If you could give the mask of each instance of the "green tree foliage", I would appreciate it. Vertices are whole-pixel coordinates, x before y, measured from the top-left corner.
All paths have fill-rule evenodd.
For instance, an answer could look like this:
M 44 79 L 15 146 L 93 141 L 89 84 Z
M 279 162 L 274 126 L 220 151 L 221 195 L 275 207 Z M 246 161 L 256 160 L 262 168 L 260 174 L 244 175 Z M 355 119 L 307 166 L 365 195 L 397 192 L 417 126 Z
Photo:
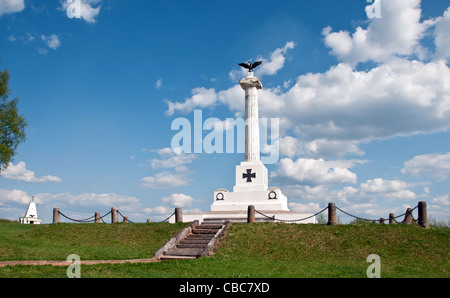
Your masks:
M 27 125 L 25 118 L 18 113 L 18 105 L 19 101 L 18 98 L 9 99 L 10 92 L 9 85 L 9 74 L 6 68 L 4 71 L 0 71 L 0 170 L 6 169 L 15 156 L 18 145 L 26 139 L 25 128 Z

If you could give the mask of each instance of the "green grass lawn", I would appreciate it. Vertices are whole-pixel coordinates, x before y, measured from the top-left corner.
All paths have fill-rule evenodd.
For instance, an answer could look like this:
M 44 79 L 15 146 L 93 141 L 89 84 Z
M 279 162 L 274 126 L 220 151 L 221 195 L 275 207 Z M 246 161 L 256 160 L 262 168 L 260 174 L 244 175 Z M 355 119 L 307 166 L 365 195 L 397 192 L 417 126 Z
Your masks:
M 168 261 L 146 264 L 123 264 L 81 265 L 81 277 L 185 277 L 196 278 L 237 277 L 290 277 L 294 278 L 311 277 L 354 277 L 365 278 L 367 268 L 370 264 L 365 261 L 370 254 L 378 254 L 381 259 L 381 277 L 450 277 L 449 268 L 449 244 L 450 229 L 440 228 L 423 229 L 417 226 L 393 225 L 343 225 L 335 226 L 262 223 L 264 224 L 233 224 L 215 256 L 193 260 Z M 172 225 L 165 223 L 139 224 L 69 224 L 30 226 L 13 223 L 0 223 L 0 261 L 11 260 L 65 260 L 69 254 L 77 254 L 84 260 L 149 258 L 161 246 L 187 224 Z M 38 266 L 9 266 L 0 269 L 0 277 L 66 277 L 66 267 Z

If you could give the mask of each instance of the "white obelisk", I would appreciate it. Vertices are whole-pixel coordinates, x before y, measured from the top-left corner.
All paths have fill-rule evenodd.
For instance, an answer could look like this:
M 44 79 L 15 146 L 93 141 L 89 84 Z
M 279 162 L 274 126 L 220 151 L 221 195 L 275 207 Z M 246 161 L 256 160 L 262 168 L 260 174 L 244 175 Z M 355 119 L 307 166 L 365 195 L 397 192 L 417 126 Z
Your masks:
M 259 125 L 259 118 L 258 101 L 257 90 L 262 89 L 262 84 L 258 78 L 254 77 L 253 71 L 248 73 L 247 78 L 242 79 L 240 82 L 241 87 L 245 90 L 245 162 L 256 162 L 260 161 L 260 148 Z
M 24 216 L 19 218 L 19 222 L 23 224 L 40 224 L 41 220 L 42 219 L 38 218 L 36 204 L 34 201 L 35 197 L 33 195 L 32 200 L 29 204 L 26 212 Z

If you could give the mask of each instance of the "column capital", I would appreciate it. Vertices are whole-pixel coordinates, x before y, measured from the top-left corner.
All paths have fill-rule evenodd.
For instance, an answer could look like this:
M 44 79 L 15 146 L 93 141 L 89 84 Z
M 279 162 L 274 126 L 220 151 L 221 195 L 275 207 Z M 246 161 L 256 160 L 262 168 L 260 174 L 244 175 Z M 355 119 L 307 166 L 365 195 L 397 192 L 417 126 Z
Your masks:
M 263 89 L 263 87 L 261 81 L 256 77 L 248 77 L 240 80 L 240 84 L 243 89 L 246 90 L 249 88 L 254 87 L 255 87 L 258 89 Z

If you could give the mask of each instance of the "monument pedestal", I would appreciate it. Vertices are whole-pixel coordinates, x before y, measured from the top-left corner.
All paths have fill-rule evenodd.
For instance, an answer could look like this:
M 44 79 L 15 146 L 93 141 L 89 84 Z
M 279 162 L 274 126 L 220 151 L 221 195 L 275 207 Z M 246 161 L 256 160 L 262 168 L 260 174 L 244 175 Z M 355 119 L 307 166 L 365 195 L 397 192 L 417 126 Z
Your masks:
M 219 189 L 214 192 L 214 201 L 211 207 L 211 211 L 247 211 L 249 205 L 254 205 L 256 210 L 273 211 L 289 211 L 287 204 L 287 198 L 282 193 L 280 189 L 275 187 L 270 189 L 268 186 L 268 170 L 261 161 L 254 161 L 252 162 L 243 162 L 236 167 L 236 182 L 232 193 L 225 189 Z

